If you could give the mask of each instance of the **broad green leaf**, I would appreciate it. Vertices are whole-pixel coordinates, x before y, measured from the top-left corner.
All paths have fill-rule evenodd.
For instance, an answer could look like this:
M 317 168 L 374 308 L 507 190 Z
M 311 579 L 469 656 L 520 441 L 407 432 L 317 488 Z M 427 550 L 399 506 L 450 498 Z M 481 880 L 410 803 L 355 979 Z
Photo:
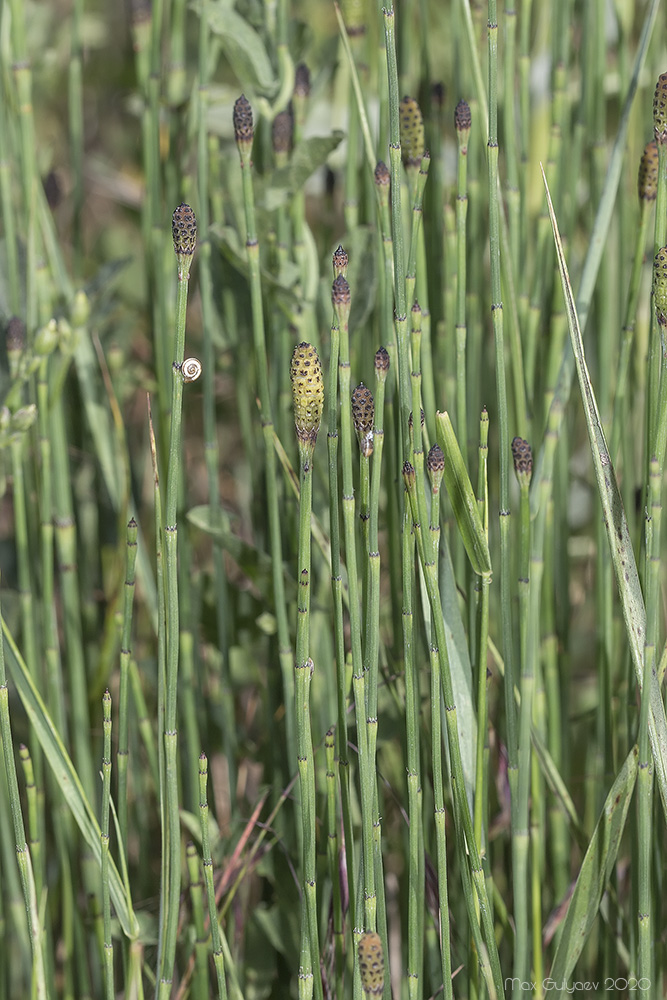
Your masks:
M 101 830 L 92 808 L 85 794 L 77 773 L 27 668 L 3 619 L 2 628 L 6 643 L 6 663 L 24 708 L 59 787 L 77 824 L 97 863 L 101 867 Z M 119 920 L 125 934 L 130 938 L 137 938 L 139 927 L 132 905 L 129 893 L 122 881 L 114 862 L 110 856 L 109 868 L 110 894 Z
M 445 457 L 444 479 L 458 528 L 474 571 L 480 575 L 490 574 L 491 570 L 491 563 L 487 540 L 482 523 L 477 502 L 467 470 L 449 416 L 447 412 L 437 412 L 436 417 L 436 437 Z
M 583 861 L 561 930 L 561 934 L 549 977 L 556 985 L 553 995 L 558 996 L 564 991 L 558 988 L 558 984 L 567 984 L 586 941 L 598 911 L 601 899 L 615 863 L 638 771 L 638 747 L 634 746 L 625 761 L 608 795 Z
M 574 299 L 557 222 L 544 171 L 543 175 L 566 307 L 570 336 L 589 437 L 592 456 L 608 541 L 623 613 L 626 632 L 638 685 L 642 688 L 644 671 L 644 649 L 646 633 L 646 613 L 633 550 L 622 500 L 598 410 L 596 399 L 586 362 L 577 309 Z M 656 671 L 651 671 L 649 731 L 656 773 L 664 813 L 667 820 L 667 722 Z
M 237 78 L 246 86 L 258 93 L 270 98 L 276 93 L 278 86 L 267 51 L 260 36 L 250 24 L 234 10 L 228 2 L 208 3 L 208 19 L 210 30 L 219 37 L 221 47 Z
M 328 136 L 309 138 L 298 144 L 293 151 L 289 165 L 273 172 L 268 178 L 261 202 L 266 210 L 271 211 L 288 202 L 296 192 L 300 190 L 311 175 L 326 162 L 329 155 L 340 143 L 344 136 L 343 131 L 336 131 Z

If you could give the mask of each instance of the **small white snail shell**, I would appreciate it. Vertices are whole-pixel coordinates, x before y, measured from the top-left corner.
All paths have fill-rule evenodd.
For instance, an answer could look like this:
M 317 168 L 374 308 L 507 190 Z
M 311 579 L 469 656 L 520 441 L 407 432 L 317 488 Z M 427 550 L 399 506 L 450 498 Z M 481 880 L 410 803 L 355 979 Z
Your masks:
M 202 366 L 199 360 L 195 358 L 188 358 L 182 362 L 181 370 L 184 382 L 191 382 L 195 381 L 200 377 L 202 370 Z

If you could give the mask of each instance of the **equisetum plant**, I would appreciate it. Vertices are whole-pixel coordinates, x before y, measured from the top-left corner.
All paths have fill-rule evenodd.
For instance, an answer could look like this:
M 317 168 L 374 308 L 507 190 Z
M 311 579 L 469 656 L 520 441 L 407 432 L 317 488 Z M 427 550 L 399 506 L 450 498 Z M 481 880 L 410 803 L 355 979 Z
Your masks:
M 126 27 L 105 8 L 9 2 L 0 11 L 0 311 L 0 745 L 0 1000 L 112 997 L 337 1000 L 665 994 L 667 763 L 664 497 L 667 436 L 667 14 L 658 1 L 479 3 L 462 0 L 381 6 L 350 0 L 327 7 L 310 0 L 132 2 Z

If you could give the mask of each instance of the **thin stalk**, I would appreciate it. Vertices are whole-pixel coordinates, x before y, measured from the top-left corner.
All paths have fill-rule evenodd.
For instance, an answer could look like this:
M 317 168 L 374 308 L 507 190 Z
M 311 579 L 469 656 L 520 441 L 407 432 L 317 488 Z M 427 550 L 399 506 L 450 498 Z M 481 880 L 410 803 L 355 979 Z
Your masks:
M 127 772 L 129 747 L 128 730 L 129 717 L 128 690 L 129 666 L 131 658 L 131 642 L 132 620 L 135 580 L 135 569 L 137 550 L 137 523 L 132 517 L 127 526 L 125 573 L 123 597 L 123 611 L 121 643 L 118 724 L 119 730 L 117 756 L 118 780 L 117 805 L 121 847 L 127 857 L 128 831 Z
M 650 746 L 648 725 L 650 706 L 650 679 L 656 663 L 657 609 L 659 600 L 661 493 L 661 464 L 655 456 L 651 463 L 649 487 L 650 515 L 647 511 L 645 538 L 647 567 L 645 573 L 647 621 L 644 662 L 644 677 L 641 695 L 638 739 L 639 743 L 637 803 L 637 851 L 638 855 L 637 878 L 638 927 L 637 934 L 637 976 L 649 978 L 653 974 L 652 901 L 651 855 L 652 847 L 653 761 Z
M 465 895 L 471 929 L 478 946 L 478 956 L 486 979 L 499 996 L 503 994 L 502 977 L 492 918 L 480 856 L 475 842 L 472 821 L 467 800 L 458 730 L 458 720 L 453 691 L 446 639 L 445 624 L 440 595 L 436 564 L 433 560 L 430 535 L 424 532 L 418 519 L 420 505 L 416 495 L 417 481 L 413 468 L 406 462 L 403 471 L 420 562 L 424 575 L 440 662 L 442 689 L 445 703 L 452 786 L 454 793 L 456 827 L 463 833 L 469 857 L 470 872 L 475 887 L 486 948 L 482 945 L 472 897 Z M 457 843 L 463 843 L 462 838 L 457 837 Z
M 33 590 L 29 544 L 28 523 L 23 462 L 23 456 L 26 433 L 14 434 L 11 444 L 11 463 L 13 478 L 13 489 L 12 493 L 20 601 L 21 615 L 21 631 L 25 662 L 35 682 L 39 684 L 37 640 L 34 611 L 35 597 Z M 40 785 L 42 782 L 41 753 L 37 750 L 36 762 Z M 30 727 L 31 744 L 37 745 L 34 729 Z M 16 411 L 14 418 L 18 417 L 21 411 Z
M 46 1000 L 46 978 L 43 949 L 44 947 L 43 930 L 39 914 L 31 858 L 26 839 L 14 756 L 9 707 L 9 698 L 4 655 L 4 642 L 0 641 L 0 732 L 10 809 L 12 820 L 15 846 L 32 948 L 32 977 L 38 1000 Z M 7 628 L 2 619 L 2 632 Z
M 29 330 L 33 330 L 37 319 L 36 309 L 37 225 L 35 208 L 39 178 L 37 163 L 35 129 L 33 113 L 32 84 L 32 70 L 28 55 L 24 4 L 19 0 L 11 0 L 6 9 L 10 12 L 11 34 L 11 68 L 16 92 L 15 97 L 18 110 L 18 120 L 20 143 L 20 169 L 24 217 L 22 233 L 26 245 L 25 270 L 25 294 L 26 324 Z
M 43 793 L 39 792 L 36 784 L 33 764 L 29 749 L 22 743 L 19 748 L 19 755 L 24 775 L 28 813 L 28 820 L 29 848 L 33 866 L 36 899 L 40 899 L 43 888 L 43 854 L 40 830 L 44 829 L 43 816 L 43 811 L 40 807 L 43 800 Z
M 347 699 L 348 689 L 345 651 L 340 544 L 340 513 L 338 451 L 339 444 L 338 421 L 338 375 L 340 336 L 340 326 L 337 309 L 333 308 L 330 342 L 329 377 L 326 396 L 327 402 L 327 439 L 328 461 L 329 512 L 331 551 L 331 582 L 334 613 L 334 641 L 337 675 L 337 715 L 336 748 L 340 771 L 341 793 L 347 873 L 350 889 L 349 896 L 352 909 L 351 918 L 354 926 L 355 901 L 352 887 L 355 881 L 354 842 L 350 805 L 348 749 L 347 744 Z M 338 271 L 337 276 L 344 277 L 347 266 L 347 256 L 340 246 L 334 255 L 334 272 Z
M 639 225 L 636 232 L 635 246 L 622 332 L 622 337 L 617 370 L 611 438 L 611 451 L 612 461 L 616 458 L 621 440 L 621 433 L 627 419 L 629 380 L 632 353 L 635 331 L 648 224 L 650 214 L 651 202 L 642 197 L 640 201 L 640 214 Z
M 375 385 L 372 468 L 369 512 L 368 555 L 369 571 L 366 618 L 365 667 L 367 672 L 366 693 L 369 770 L 372 776 L 373 792 L 372 819 L 374 862 L 374 883 L 377 896 L 376 913 L 376 924 L 386 954 L 388 945 L 384 890 L 384 878 L 381 845 L 382 822 L 380 814 L 376 772 L 376 753 L 378 733 L 378 671 L 380 628 L 380 576 L 381 562 L 379 548 L 379 509 L 384 443 L 384 408 L 385 388 L 389 367 L 389 354 L 382 348 L 376 352 L 374 366 L 376 379 Z
M 103 747 L 102 768 L 103 784 L 101 810 L 101 879 L 104 934 L 104 984 L 106 1000 L 113 1000 L 115 993 L 113 964 L 114 960 L 113 943 L 111 931 L 111 915 L 109 873 L 109 826 L 111 771 L 112 766 L 111 757 L 111 697 L 107 689 L 103 698 Z
M 53 475 L 53 515 L 55 526 L 56 549 L 59 566 L 64 610 L 64 625 L 67 654 L 66 660 L 71 708 L 71 728 L 76 766 L 85 791 L 91 803 L 96 801 L 96 783 L 94 779 L 91 746 L 88 737 L 90 724 L 88 711 L 86 671 L 83 644 L 81 604 L 77 574 L 77 546 L 71 486 L 71 476 L 65 427 L 64 403 L 61 397 L 54 401 L 49 422 Z
M 444 800 L 443 767 L 442 760 L 442 723 L 440 703 L 440 692 L 441 688 L 440 665 L 438 650 L 432 646 L 430 653 L 431 673 L 431 749 L 433 776 L 434 817 L 436 842 L 439 914 L 439 940 L 443 991 L 442 995 L 449 1000 L 453 997 L 451 952 L 450 945 L 449 895 L 447 871 L 446 814 Z
M 391 227 L 394 263 L 394 299 L 395 321 L 398 355 L 399 421 L 401 439 L 400 452 L 402 456 L 408 454 L 409 440 L 408 427 L 411 395 L 410 388 L 410 357 L 407 324 L 407 306 L 406 301 L 404 243 L 401 202 L 401 148 L 399 118 L 398 75 L 395 38 L 395 19 L 394 8 L 383 9 L 387 63 L 390 135 L 389 145 L 391 180 Z
M 72 10 L 71 47 L 69 65 L 68 100 L 71 168 L 72 169 L 73 227 L 72 241 L 74 253 L 72 266 L 75 277 L 80 275 L 83 255 L 82 222 L 85 192 L 83 174 L 84 131 L 83 122 L 83 90 L 82 85 L 83 65 L 83 47 L 81 34 L 84 4 L 82 0 L 75 0 Z
M 432 643 L 430 651 L 431 677 L 431 752 L 433 775 L 433 790 L 434 820 L 436 843 L 439 904 L 439 938 L 441 969 L 443 985 L 443 995 L 448 998 L 453 997 L 452 978 L 452 966 L 450 946 L 449 895 L 447 876 L 446 817 L 444 798 L 443 767 L 442 757 L 443 743 L 441 705 L 441 690 L 440 659 L 438 649 Z M 444 456 L 438 444 L 430 449 L 427 463 L 431 482 L 431 495 L 429 532 L 434 556 L 437 564 L 440 539 L 440 491 L 444 467 Z
M 505 361 L 501 281 L 500 212 L 498 193 L 498 153 L 497 108 L 498 68 L 497 38 L 498 32 L 496 0 L 488 0 L 488 78 L 489 84 L 488 131 L 489 225 L 491 282 L 491 307 L 494 334 L 496 387 L 497 396 L 500 468 L 499 489 L 501 618 L 505 672 L 504 683 L 508 762 L 513 832 L 517 827 L 517 785 L 518 747 L 514 693 L 514 642 L 511 585 L 511 521 L 509 487 L 509 471 L 510 449 Z M 520 983 L 528 980 L 528 970 L 521 976 L 515 967 L 514 973 Z M 515 891 L 515 906 L 519 900 Z
M 325 735 L 324 744 L 326 759 L 327 819 L 327 856 L 329 875 L 332 887 L 332 903 L 333 907 L 332 928 L 334 949 L 336 996 L 343 996 L 344 958 L 344 924 L 339 867 L 339 855 L 340 849 L 338 833 L 338 819 L 340 803 L 337 759 L 336 761 L 334 731 L 332 727 Z
M 206 896 L 208 905 L 212 951 L 216 975 L 217 991 L 218 1000 L 227 1000 L 227 989 L 225 975 L 225 962 L 222 944 L 223 934 L 218 920 L 209 833 L 209 810 L 207 794 L 208 768 L 208 760 L 206 754 L 202 753 L 199 759 L 199 779 L 200 825 L 202 849 L 202 858 L 204 874 Z
M 234 126 L 241 167 L 246 233 L 246 250 L 249 272 L 254 352 L 264 445 L 264 469 L 266 480 L 266 498 L 268 509 L 269 539 L 272 567 L 272 577 L 278 641 L 286 710 L 287 736 L 290 768 L 296 755 L 296 736 L 290 709 L 294 702 L 294 685 L 292 655 L 287 615 L 284 585 L 280 515 L 273 434 L 273 420 L 270 396 L 260 266 L 259 245 L 256 228 L 251 155 L 254 136 L 254 129 L 250 105 L 243 95 L 236 102 L 234 110 Z
M 369 766 L 366 725 L 366 700 L 362 685 L 365 685 L 362 651 L 360 601 L 356 548 L 356 525 L 352 457 L 352 416 L 350 382 L 350 359 L 349 332 L 350 292 L 348 282 L 340 275 L 334 282 L 332 299 L 339 327 L 338 383 L 340 403 L 340 422 L 342 469 L 342 511 L 349 600 L 350 637 L 360 773 L 363 800 L 369 811 L 365 816 L 362 810 L 363 842 L 363 869 L 366 894 L 366 919 L 370 918 L 375 901 L 372 836 L 372 797 L 366 799 L 370 787 L 368 770 Z M 355 926 L 359 923 L 360 915 L 355 913 Z M 358 700 L 363 693 L 363 701 Z
M 467 252 L 467 212 L 468 204 L 467 181 L 468 145 L 472 122 L 469 105 L 462 100 L 456 107 L 455 117 L 458 145 L 457 170 L 456 227 L 456 313 L 455 326 L 456 348 L 456 424 L 457 436 L 466 464 L 468 451 L 466 365 L 467 325 L 466 320 L 467 270 L 466 256 Z
M 21 299 L 21 288 L 19 277 L 18 248 L 16 234 L 16 220 L 15 216 L 17 208 L 14 203 L 12 179 L 12 145 L 6 111 L 6 104 L 4 100 L 0 109 L 0 166 L 0 200 L 2 224 L 5 242 L 7 266 L 7 285 L 9 296 L 9 308 L 14 315 L 18 315 Z
M 422 996 L 423 937 L 420 933 L 422 904 L 423 872 L 420 877 L 420 850 L 422 821 L 421 810 L 421 797 L 418 677 L 414 658 L 413 629 L 414 625 L 413 608 L 414 538 L 409 511 L 409 504 L 406 498 L 402 537 L 403 621 L 403 648 L 405 667 L 406 766 L 407 773 L 409 830 L 408 837 L 408 996 L 413 1000 Z
M 298 575 L 299 586 L 296 637 L 295 678 L 297 757 L 300 781 L 300 801 L 302 826 L 302 950 L 300 959 L 299 980 L 305 989 L 308 980 L 314 980 L 315 997 L 319 1000 L 323 997 L 320 969 L 316 871 L 316 819 L 315 766 L 311 732 L 309 694 L 314 665 L 309 653 L 310 637 L 311 512 L 314 445 L 320 423 L 323 401 L 323 383 L 320 364 L 315 349 L 303 343 L 295 349 L 292 365 L 292 382 L 294 395 L 295 419 L 300 458 L 300 485 Z M 312 388 L 317 401 L 305 401 L 315 380 L 318 386 Z
M 204 449 L 208 486 L 208 500 L 211 513 L 211 522 L 214 526 L 220 517 L 219 458 L 214 385 L 215 359 L 212 332 L 214 323 L 213 288 L 211 269 L 211 244 L 209 234 L 209 179 L 210 171 L 209 138 L 206 125 L 209 102 L 209 45 L 208 0 L 203 0 L 200 11 L 199 49 L 198 55 L 199 73 L 197 136 L 197 179 L 199 199 L 198 213 L 201 238 L 199 248 L 199 279 L 201 295 L 203 338 L 203 417 Z M 218 647 L 221 655 L 221 688 L 224 719 L 223 735 L 232 802 L 236 793 L 236 730 L 234 723 L 232 687 L 229 671 L 228 585 L 222 548 L 219 544 L 213 543 L 213 570 Z
M 521 439 L 515 438 L 512 444 L 514 463 L 520 489 L 520 515 L 519 578 L 518 585 L 519 607 L 520 659 L 521 670 L 520 683 L 521 701 L 519 721 L 518 772 L 516 788 L 517 802 L 513 813 L 512 842 L 515 935 L 514 940 L 514 972 L 517 977 L 528 976 L 531 964 L 529 929 L 529 901 L 528 868 L 530 839 L 529 822 L 529 797 L 531 766 L 531 730 L 535 676 L 534 660 L 537 644 L 528 646 L 532 623 L 534 631 L 537 625 L 531 622 L 531 614 L 535 613 L 535 597 L 530 578 L 531 532 L 529 491 L 532 462 L 529 446 Z
M 192 908 L 192 921 L 195 939 L 194 947 L 195 959 L 191 996 L 196 1000 L 208 1000 L 209 996 L 208 971 L 208 935 L 206 929 L 202 880 L 197 849 L 191 841 L 186 846 L 186 858 L 189 876 L 190 899 Z
M 474 831 L 480 855 L 487 858 L 488 816 L 488 774 L 489 756 L 488 713 L 488 683 L 487 670 L 489 623 L 489 600 L 490 580 L 484 577 L 476 577 L 478 591 L 476 623 L 477 643 L 477 732 L 475 796 L 474 805 Z M 479 460 L 477 503 L 485 533 L 488 540 L 488 447 L 489 417 L 485 408 L 480 417 Z
M 516 280 L 520 280 L 520 211 L 521 207 L 519 175 L 519 156 L 518 141 L 520 137 L 516 114 L 515 85 L 515 75 L 517 63 L 516 48 L 517 14 L 514 0 L 505 0 L 504 9 L 504 49 L 503 56 L 504 78 L 503 110 L 505 159 L 507 172 L 506 192 L 510 256 L 510 265 Z
M 174 211 L 172 226 L 178 276 L 176 319 L 173 349 L 171 414 L 164 523 L 164 559 L 166 614 L 165 704 L 163 737 L 165 758 L 166 824 L 166 842 L 164 852 L 168 851 L 168 875 L 161 898 L 161 930 L 158 997 L 162 1000 L 169 996 L 173 975 L 178 927 L 178 913 L 181 879 L 180 827 L 178 785 L 178 745 L 177 710 L 180 628 L 178 573 L 178 531 L 177 510 L 182 471 L 181 464 L 182 411 L 184 375 L 183 368 L 188 287 L 190 270 L 196 242 L 196 222 L 189 206 L 183 204 Z

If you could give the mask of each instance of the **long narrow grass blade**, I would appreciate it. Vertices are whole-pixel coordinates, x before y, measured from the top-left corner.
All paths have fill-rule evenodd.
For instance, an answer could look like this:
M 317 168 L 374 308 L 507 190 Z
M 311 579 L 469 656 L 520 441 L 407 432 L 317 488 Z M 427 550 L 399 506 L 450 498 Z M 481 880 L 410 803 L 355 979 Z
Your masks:
M 608 795 L 583 861 L 563 926 L 551 971 L 550 980 L 556 984 L 553 995 L 561 995 L 569 981 L 597 914 L 603 892 L 613 870 L 627 815 L 638 771 L 638 749 L 635 745 L 628 755 Z
M 3 618 L 2 629 L 6 641 L 7 665 L 23 705 L 41 745 L 44 755 L 50 766 L 60 789 L 85 840 L 99 865 L 101 865 L 101 833 L 99 825 L 83 789 L 77 773 L 9 631 Z M 128 894 L 114 862 L 109 858 L 109 876 L 111 897 L 119 920 L 124 931 L 131 939 L 139 934 L 138 922 L 130 903 Z
M 600 418 L 594 393 L 586 363 L 578 316 L 554 210 L 546 178 L 542 169 L 568 318 L 568 323 L 590 442 L 596 477 L 611 555 L 622 607 L 625 625 L 638 685 L 642 687 L 644 650 L 646 626 L 646 613 L 623 504 Z M 652 749 L 664 812 L 667 820 L 667 724 L 657 676 L 654 672 L 651 678 L 649 729 Z
M 475 495 L 456 436 L 447 412 L 437 412 L 436 417 L 436 436 L 445 456 L 445 464 L 443 476 L 458 528 L 473 569 L 478 574 L 483 575 L 491 573 L 491 562 L 487 539 L 483 528 Z

